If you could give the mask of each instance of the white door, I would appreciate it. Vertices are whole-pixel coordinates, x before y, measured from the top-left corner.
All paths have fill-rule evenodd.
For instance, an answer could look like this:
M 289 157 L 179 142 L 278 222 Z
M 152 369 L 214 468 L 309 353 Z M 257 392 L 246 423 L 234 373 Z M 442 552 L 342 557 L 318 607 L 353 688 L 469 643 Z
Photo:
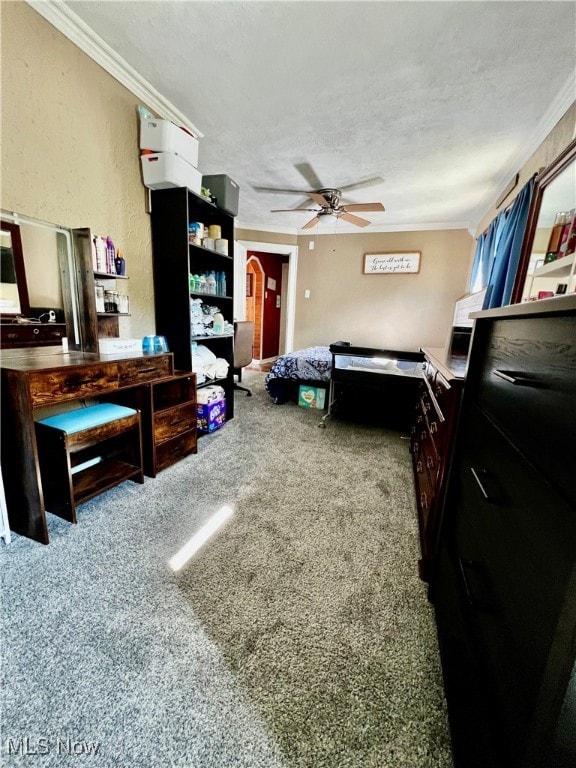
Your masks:
M 246 320 L 246 270 L 247 250 L 245 246 L 238 241 L 234 242 L 234 319 L 238 321 L 242 321 Z

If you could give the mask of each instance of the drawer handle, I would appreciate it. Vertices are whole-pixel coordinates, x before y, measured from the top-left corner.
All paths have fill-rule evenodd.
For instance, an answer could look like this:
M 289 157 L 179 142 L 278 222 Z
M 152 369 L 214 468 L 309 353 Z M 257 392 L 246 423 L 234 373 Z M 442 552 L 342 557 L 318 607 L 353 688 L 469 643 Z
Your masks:
M 493 503 L 496 503 L 497 500 L 495 496 L 490 494 L 486 487 L 486 481 L 490 479 L 489 472 L 484 469 L 475 469 L 474 467 L 470 467 L 471 472 L 480 490 L 485 501 Z
M 85 377 L 87 378 L 82 378 L 78 379 L 73 382 L 75 386 L 81 385 L 92 384 L 98 381 L 98 379 L 93 377 Z
M 468 576 L 468 571 L 476 569 L 481 574 L 481 565 L 473 560 L 458 558 L 458 563 L 467 603 L 474 609 L 489 612 L 493 610 L 493 606 L 489 601 L 483 600 L 479 600 L 472 589 Z
M 40 332 L 38 328 L 34 328 L 33 331 L 34 334 L 37 335 L 40 333 Z
M 177 425 L 185 422 L 186 420 L 187 419 L 181 418 L 170 422 L 170 426 L 177 426 Z
M 513 371 L 496 370 L 494 370 L 494 375 L 514 385 L 534 387 L 541 387 L 545 386 L 543 382 L 534 377 L 529 374 L 521 373 L 516 373 Z
M 146 373 L 155 372 L 157 371 L 156 367 L 153 366 L 153 367 L 144 368 L 140 369 L 137 371 L 138 375 Z

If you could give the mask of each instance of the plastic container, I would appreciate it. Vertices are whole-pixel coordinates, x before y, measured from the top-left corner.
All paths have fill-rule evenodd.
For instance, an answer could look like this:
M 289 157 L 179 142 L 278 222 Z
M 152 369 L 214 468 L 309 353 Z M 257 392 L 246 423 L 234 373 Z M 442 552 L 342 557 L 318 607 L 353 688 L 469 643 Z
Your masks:
M 151 150 L 155 152 L 167 152 L 174 153 L 193 166 L 198 167 L 198 153 L 199 145 L 198 140 L 181 128 L 168 120 L 156 119 L 141 120 L 140 133 L 140 148 Z
M 167 152 L 141 155 L 141 161 L 144 185 L 151 189 L 163 189 L 175 187 L 186 187 L 196 194 L 200 194 L 202 175 L 195 167 L 178 155 Z

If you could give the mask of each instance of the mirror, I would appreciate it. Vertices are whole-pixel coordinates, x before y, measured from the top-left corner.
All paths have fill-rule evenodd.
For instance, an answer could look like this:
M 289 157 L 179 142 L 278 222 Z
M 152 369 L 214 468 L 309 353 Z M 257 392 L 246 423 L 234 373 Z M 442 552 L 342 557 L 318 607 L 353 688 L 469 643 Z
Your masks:
M 18 225 L 2 221 L 0 225 L 0 314 L 5 314 L 11 316 L 23 314 L 28 315 L 30 311 L 24 261 L 21 240 L 20 229 Z
M 81 349 L 81 331 L 78 307 L 76 277 L 71 231 L 63 227 L 5 211 L 0 211 L 0 223 L 2 254 L 2 281 L 0 285 L 0 314 L 2 323 L 16 322 L 18 317 L 39 322 L 47 320 L 48 313 L 52 310 L 56 316 L 56 322 L 66 323 L 66 333 L 70 348 Z
M 532 205 L 528 221 L 511 303 L 530 301 L 576 291 L 576 139 L 562 152 L 560 156 L 537 177 Z

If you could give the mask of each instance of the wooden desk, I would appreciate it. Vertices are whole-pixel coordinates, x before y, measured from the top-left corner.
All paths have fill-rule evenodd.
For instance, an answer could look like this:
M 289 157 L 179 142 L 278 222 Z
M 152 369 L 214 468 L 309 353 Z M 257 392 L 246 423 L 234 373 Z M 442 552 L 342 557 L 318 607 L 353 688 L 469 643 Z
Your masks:
M 49 543 L 34 424 L 34 411 L 39 408 L 99 396 L 172 376 L 174 372 L 173 355 L 169 353 L 154 355 L 104 355 L 75 352 L 64 353 L 60 347 L 38 349 L 18 349 L 3 351 L 0 365 L 2 389 L 1 460 L 10 527 L 13 531 L 45 544 Z

